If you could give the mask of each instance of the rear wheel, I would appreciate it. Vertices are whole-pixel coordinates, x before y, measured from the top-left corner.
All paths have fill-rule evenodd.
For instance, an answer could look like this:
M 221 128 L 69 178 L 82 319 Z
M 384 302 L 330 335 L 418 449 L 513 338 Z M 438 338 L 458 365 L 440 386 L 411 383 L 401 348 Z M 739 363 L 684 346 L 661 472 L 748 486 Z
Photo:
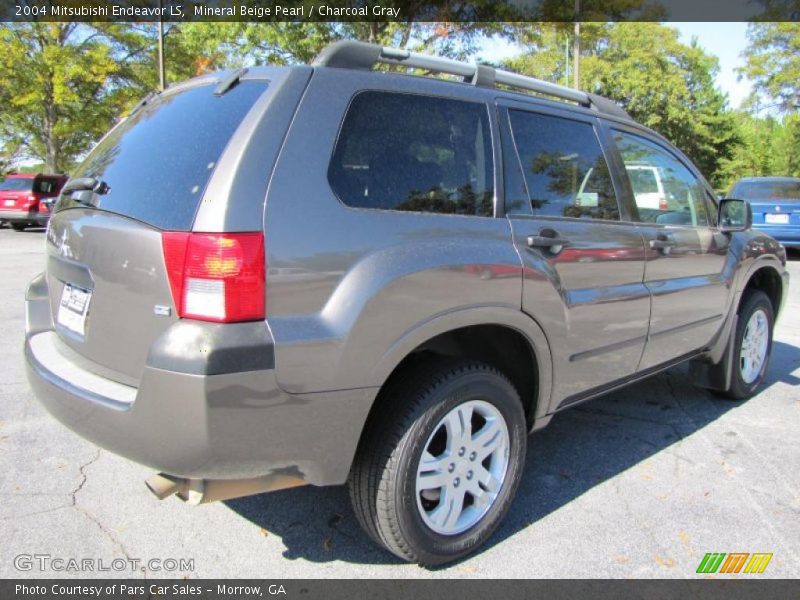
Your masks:
M 27 224 L 23 223 L 11 223 L 13 230 L 18 231 L 23 231 L 27 228 Z
M 771 351 L 774 317 L 772 303 L 766 294 L 758 290 L 748 292 L 742 303 L 734 337 L 733 360 L 730 387 L 722 393 L 729 398 L 739 400 L 748 398 L 755 394 L 765 377 Z
M 506 514 L 517 488 L 524 464 L 527 436 L 525 417 L 517 391 L 503 375 L 488 365 L 472 362 L 449 362 L 436 365 L 391 384 L 381 399 L 383 410 L 370 421 L 356 457 L 349 481 L 353 507 L 361 525 L 373 539 L 401 558 L 426 565 L 442 564 L 464 556 L 484 543 Z

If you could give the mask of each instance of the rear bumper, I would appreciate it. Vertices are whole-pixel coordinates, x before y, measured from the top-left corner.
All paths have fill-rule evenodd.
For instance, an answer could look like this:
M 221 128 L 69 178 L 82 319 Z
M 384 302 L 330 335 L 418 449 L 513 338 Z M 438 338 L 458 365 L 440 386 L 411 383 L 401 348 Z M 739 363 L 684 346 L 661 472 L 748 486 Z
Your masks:
M 42 292 L 43 279 L 35 279 L 26 298 L 26 332 L 25 351 L 28 379 L 37 397 L 54 417 L 83 437 L 112 452 L 171 475 L 196 479 L 240 479 L 270 476 L 287 476 L 317 485 L 339 484 L 345 481 L 375 390 L 367 389 L 293 395 L 281 391 L 273 368 L 256 368 L 259 362 L 238 361 L 248 370 L 231 371 L 236 365 L 219 358 L 236 355 L 197 347 L 198 342 L 217 339 L 219 328 L 231 326 L 184 321 L 177 322 L 154 344 L 137 388 L 109 380 L 87 368 L 86 361 L 76 360 L 61 344 L 51 325 L 47 298 Z M 240 324 L 237 334 L 266 344 L 253 352 L 272 346 L 272 339 L 264 322 Z
M 42 226 L 46 225 L 50 217 L 50 213 L 44 213 L 13 210 L 0 210 L 0 221 L 5 221 L 11 223 L 24 223 L 37 224 Z
M 754 228 L 761 232 L 770 236 L 787 247 L 800 247 L 800 227 L 792 226 L 766 226 L 759 224 L 754 226 Z

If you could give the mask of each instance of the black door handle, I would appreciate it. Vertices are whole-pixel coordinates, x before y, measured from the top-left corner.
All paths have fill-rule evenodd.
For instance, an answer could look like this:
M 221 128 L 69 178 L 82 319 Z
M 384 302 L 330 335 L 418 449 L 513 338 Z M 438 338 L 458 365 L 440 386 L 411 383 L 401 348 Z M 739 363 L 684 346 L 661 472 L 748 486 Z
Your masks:
M 548 247 L 559 246 L 563 247 L 568 246 L 571 244 L 570 240 L 560 237 L 554 236 L 531 235 L 527 237 L 527 245 L 530 247 Z

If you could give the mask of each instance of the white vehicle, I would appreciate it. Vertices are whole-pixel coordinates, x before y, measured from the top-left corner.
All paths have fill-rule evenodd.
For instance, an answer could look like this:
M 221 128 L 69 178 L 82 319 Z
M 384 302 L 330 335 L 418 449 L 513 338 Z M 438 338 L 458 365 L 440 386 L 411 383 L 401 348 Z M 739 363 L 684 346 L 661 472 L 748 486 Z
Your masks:
M 627 164 L 626 166 L 636 203 L 638 208 L 661 210 L 669 210 L 665 191 L 658 167 L 650 165 Z M 593 192 L 592 175 L 595 169 L 589 169 L 585 175 L 576 198 L 576 206 L 589 207 L 598 206 L 598 194 Z

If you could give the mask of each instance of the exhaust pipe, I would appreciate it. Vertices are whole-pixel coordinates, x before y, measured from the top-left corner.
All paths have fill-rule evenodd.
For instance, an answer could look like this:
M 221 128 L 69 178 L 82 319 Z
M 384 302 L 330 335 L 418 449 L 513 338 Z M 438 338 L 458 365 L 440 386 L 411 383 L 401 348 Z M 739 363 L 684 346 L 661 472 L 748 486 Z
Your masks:
M 148 478 L 145 483 L 149 490 L 160 500 L 174 495 L 191 505 L 196 505 L 286 489 L 307 485 L 306 481 L 298 477 L 281 474 L 274 474 L 257 478 L 228 480 L 200 479 L 193 479 L 181 478 L 159 473 Z
M 162 500 L 174 494 L 184 491 L 185 484 L 188 480 L 173 477 L 160 473 L 150 477 L 145 480 L 145 484 L 152 493 L 160 500 Z

